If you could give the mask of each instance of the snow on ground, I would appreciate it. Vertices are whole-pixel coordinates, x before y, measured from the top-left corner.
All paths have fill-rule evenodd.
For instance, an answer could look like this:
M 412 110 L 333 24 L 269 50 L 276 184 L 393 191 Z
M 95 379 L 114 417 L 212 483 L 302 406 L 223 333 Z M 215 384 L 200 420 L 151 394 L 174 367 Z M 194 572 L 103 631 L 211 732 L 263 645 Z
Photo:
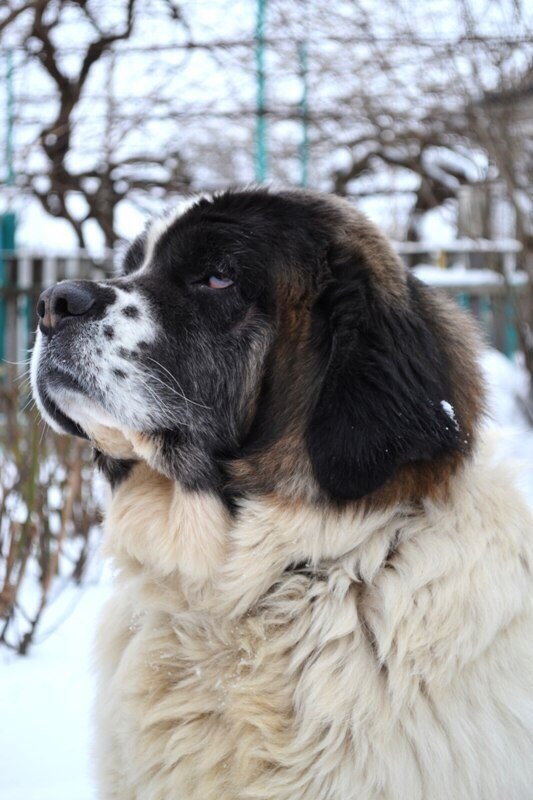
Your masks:
M 90 760 L 91 735 L 90 722 L 93 688 L 91 672 L 91 650 L 97 618 L 109 591 L 108 586 L 103 583 L 82 589 L 72 588 L 62 594 L 62 616 L 70 605 L 73 610 L 66 620 L 26 657 L 22 658 L 6 652 L 0 653 L 0 797 L 4 800 L 95 800 L 96 795 L 91 777 Z M 41 633 L 45 634 L 51 623 L 45 619 Z
M 498 455 L 512 459 L 517 465 L 516 481 L 533 507 L 533 429 L 527 420 L 525 410 L 529 387 L 529 378 L 518 357 L 513 362 L 497 351 L 489 348 L 483 355 L 482 365 L 486 380 L 489 417 L 488 426 L 497 432 L 497 445 Z
M 90 712 L 94 689 L 91 673 L 91 646 L 98 616 L 109 592 L 109 583 L 105 580 L 81 589 L 72 588 L 61 595 L 61 603 L 54 611 L 55 618 L 61 619 L 74 604 L 74 609 L 59 628 L 46 637 L 55 624 L 54 620 L 45 620 L 41 634 L 44 641 L 36 645 L 27 658 L 18 658 L 9 653 L 0 653 L 0 797 L 4 800 L 97 800 L 90 767 Z M 533 429 L 528 426 L 521 406 L 528 390 L 525 371 L 496 351 L 488 351 L 483 358 L 483 367 L 488 381 L 491 427 L 502 427 L 498 450 L 523 462 L 519 476 L 533 506 Z
M 487 269 L 472 269 L 458 266 L 445 269 L 431 265 L 418 265 L 413 270 L 414 274 L 421 280 L 435 287 L 444 287 L 448 286 L 461 287 L 484 286 L 488 285 L 503 286 L 506 281 L 514 286 L 525 286 L 529 280 L 526 272 L 516 271 L 506 278 L 493 270 Z

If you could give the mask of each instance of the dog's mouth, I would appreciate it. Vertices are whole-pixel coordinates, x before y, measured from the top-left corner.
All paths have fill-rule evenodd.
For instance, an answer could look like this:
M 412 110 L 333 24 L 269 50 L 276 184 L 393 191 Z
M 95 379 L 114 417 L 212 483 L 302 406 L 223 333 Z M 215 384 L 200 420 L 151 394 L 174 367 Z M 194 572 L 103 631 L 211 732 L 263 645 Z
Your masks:
M 89 438 L 83 429 L 73 420 L 64 413 L 50 395 L 43 380 L 39 380 L 39 398 L 46 413 L 45 417 L 51 418 L 62 431 L 68 434 L 74 435 L 85 439 Z
M 72 435 L 89 441 L 99 450 L 114 458 L 125 459 L 137 457 L 130 438 L 136 436 L 136 428 L 127 424 L 127 420 L 119 418 L 109 410 L 87 364 L 80 361 L 80 377 L 76 372 L 75 357 L 68 350 L 61 350 L 58 354 L 42 336 L 38 334 L 32 356 L 31 379 L 34 397 L 43 418 L 56 433 Z
M 73 435 L 85 439 L 91 438 L 84 428 L 83 420 L 86 415 L 87 407 L 97 407 L 89 392 L 78 377 L 74 375 L 72 370 L 63 365 L 58 364 L 47 347 L 38 335 L 32 358 L 31 377 L 33 393 L 42 416 L 56 432 Z
M 89 437 L 78 422 L 73 419 L 67 412 L 67 407 L 73 406 L 72 402 L 66 402 L 67 397 L 78 398 L 81 405 L 86 397 L 86 392 L 78 380 L 71 375 L 55 365 L 50 359 L 46 358 L 44 362 L 37 365 L 37 373 L 34 385 L 34 393 L 38 402 L 42 407 L 43 415 L 47 421 L 55 423 L 52 427 L 58 427 L 61 432 L 88 439 Z

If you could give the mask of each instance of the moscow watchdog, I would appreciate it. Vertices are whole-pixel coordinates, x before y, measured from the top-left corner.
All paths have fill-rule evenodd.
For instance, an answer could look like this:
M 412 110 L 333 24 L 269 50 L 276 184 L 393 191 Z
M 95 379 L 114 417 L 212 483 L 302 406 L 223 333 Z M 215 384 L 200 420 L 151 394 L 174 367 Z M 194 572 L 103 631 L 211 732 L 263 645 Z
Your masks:
M 533 694 L 532 521 L 505 465 L 495 463 L 480 433 L 484 394 L 477 361 L 479 343 L 467 317 L 409 274 L 379 231 L 344 200 L 309 192 L 254 189 L 201 198 L 151 224 L 129 249 L 121 275 L 103 282 L 65 281 L 45 291 L 38 302 L 39 330 L 32 361 L 33 390 L 43 416 L 54 429 L 92 440 L 97 465 L 112 486 L 103 547 L 116 568 L 114 595 L 102 617 L 97 642 L 99 688 L 96 706 L 95 756 L 102 800 L 531 800 L 533 796 Z

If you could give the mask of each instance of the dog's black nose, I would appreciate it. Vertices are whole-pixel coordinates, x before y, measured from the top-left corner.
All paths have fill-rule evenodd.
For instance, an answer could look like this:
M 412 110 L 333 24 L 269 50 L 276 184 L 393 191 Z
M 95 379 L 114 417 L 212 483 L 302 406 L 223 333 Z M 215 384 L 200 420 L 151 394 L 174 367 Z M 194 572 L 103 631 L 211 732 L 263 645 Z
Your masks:
M 37 313 L 39 317 L 39 326 L 42 332 L 52 336 L 62 320 L 68 317 L 82 317 L 91 309 L 95 302 L 95 298 L 88 285 L 79 282 L 69 281 L 64 281 L 46 290 L 40 295 L 37 305 Z

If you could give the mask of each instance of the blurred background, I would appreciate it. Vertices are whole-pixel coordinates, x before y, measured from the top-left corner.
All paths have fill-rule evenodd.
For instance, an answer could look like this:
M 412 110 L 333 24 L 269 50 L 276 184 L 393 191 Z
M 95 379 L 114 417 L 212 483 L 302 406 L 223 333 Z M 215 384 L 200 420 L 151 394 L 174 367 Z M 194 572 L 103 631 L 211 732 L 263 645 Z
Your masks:
M 94 474 L 86 444 L 54 436 L 37 417 L 28 388 L 28 360 L 36 324 L 35 305 L 42 288 L 64 278 L 106 276 L 119 268 L 125 245 L 142 230 L 148 218 L 192 194 L 258 182 L 314 188 L 343 195 L 365 212 L 392 238 L 400 255 L 423 281 L 439 286 L 479 319 L 487 346 L 482 361 L 489 387 L 489 425 L 504 427 L 499 450 L 519 458 L 518 478 L 533 504 L 533 5 L 520 0 L 144 0 L 2 0 L 0 6 L 0 705 L 6 723 L 0 741 L 0 789 L 5 800 L 83 800 L 95 797 L 88 770 L 89 646 L 96 616 L 107 593 L 107 579 L 97 555 L 104 489 Z

